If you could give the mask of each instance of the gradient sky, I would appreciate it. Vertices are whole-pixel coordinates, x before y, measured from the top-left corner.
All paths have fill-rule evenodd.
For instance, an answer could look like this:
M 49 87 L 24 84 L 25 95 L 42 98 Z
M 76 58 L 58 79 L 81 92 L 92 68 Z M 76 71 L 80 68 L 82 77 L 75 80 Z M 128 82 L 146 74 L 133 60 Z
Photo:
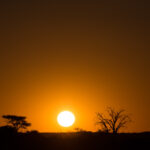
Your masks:
M 36 129 L 42 132 L 52 132 L 63 131 L 56 121 L 57 114 L 63 110 L 71 110 L 76 116 L 76 123 L 68 130 L 72 130 L 76 127 L 94 131 L 98 129 L 94 126 L 95 119 L 95 112 L 103 112 L 107 106 L 111 106 L 115 108 L 125 108 L 131 115 L 133 121 L 126 130 L 130 132 L 138 132 L 150 130 L 150 122 L 149 118 L 150 114 L 150 28 L 150 4 L 149 0 L 85 0 L 50 0 L 46 1 L 42 0 L 12 0 L 0 0 L 0 84 L 0 115 L 7 114 L 25 115 L 32 124 L 32 129 Z

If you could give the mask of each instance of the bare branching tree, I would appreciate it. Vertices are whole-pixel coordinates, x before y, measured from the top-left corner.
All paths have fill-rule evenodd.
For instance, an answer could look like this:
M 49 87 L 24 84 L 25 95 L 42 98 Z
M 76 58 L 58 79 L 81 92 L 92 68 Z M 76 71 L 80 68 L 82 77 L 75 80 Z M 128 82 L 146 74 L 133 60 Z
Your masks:
M 9 126 L 15 129 L 17 132 L 21 129 L 25 129 L 30 126 L 32 125 L 26 121 L 26 117 L 22 116 L 8 115 L 4 115 L 2 116 L 5 120 L 6 118 L 7 126 Z
M 101 130 L 104 132 L 107 132 L 118 133 L 118 132 L 121 128 L 126 127 L 126 126 L 131 120 L 128 114 L 125 113 L 125 110 L 121 109 L 123 110 L 116 111 L 112 108 L 110 107 L 107 108 L 108 117 L 106 117 L 101 113 L 98 112 L 97 115 L 97 120 L 99 120 L 95 123 L 101 126 Z

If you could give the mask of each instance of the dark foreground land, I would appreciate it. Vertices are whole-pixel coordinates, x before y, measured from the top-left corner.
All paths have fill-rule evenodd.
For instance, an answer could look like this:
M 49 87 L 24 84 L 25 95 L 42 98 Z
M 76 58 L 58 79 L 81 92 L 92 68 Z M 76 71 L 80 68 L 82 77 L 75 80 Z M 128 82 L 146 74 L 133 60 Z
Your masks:
M 4 133 L 0 133 L 0 149 L 5 150 L 127 150 L 131 149 L 134 150 L 138 149 L 145 150 L 150 149 L 150 132 L 130 134 L 118 134 L 114 135 L 112 134 L 96 133 L 86 132 L 80 133 L 28 133 L 24 134 Z

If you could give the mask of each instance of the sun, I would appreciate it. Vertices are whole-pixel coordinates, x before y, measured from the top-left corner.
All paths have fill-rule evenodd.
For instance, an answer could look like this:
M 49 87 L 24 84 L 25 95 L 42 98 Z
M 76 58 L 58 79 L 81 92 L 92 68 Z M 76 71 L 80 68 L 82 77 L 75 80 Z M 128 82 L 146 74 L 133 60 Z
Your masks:
M 75 117 L 73 113 L 69 111 L 62 111 L 64 112 L 60 112 L 58 115 L 57 120 L 59 124 L 60 125 L 64 127 L 69 127 L 73 125 L 75 121 Z

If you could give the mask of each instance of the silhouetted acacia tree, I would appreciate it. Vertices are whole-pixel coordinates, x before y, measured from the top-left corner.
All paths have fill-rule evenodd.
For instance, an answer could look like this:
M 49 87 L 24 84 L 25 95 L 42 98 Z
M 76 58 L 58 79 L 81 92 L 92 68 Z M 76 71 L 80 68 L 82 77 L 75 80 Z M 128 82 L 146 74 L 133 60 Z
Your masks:
M 7 120 L 6 123 L 7 121 L 7 126 L 9 126 L 15 129 L 17 132 L 21 129 L 25 129 L 30 126 L 31 126 L 31 123 L 29 123 L 26 121 L 26 117 L 25 116 L 21 116 L 9 115 L 3 115 L 2 117 Z
M 121 128 L 126 127 L 126 126 L 131 120 L 128 114 L 125 113 L 125 110 L 122 109 L 122 110 L 117 111 L 110 107 L 107 108 L 108 117 L 106 117 L 101 113 L 98 112 L 97 115 L 97 119 L 98 121 L 96 123 L 101 126 L 103 132 L 107 132 L 118 133 L 118 132 Z

